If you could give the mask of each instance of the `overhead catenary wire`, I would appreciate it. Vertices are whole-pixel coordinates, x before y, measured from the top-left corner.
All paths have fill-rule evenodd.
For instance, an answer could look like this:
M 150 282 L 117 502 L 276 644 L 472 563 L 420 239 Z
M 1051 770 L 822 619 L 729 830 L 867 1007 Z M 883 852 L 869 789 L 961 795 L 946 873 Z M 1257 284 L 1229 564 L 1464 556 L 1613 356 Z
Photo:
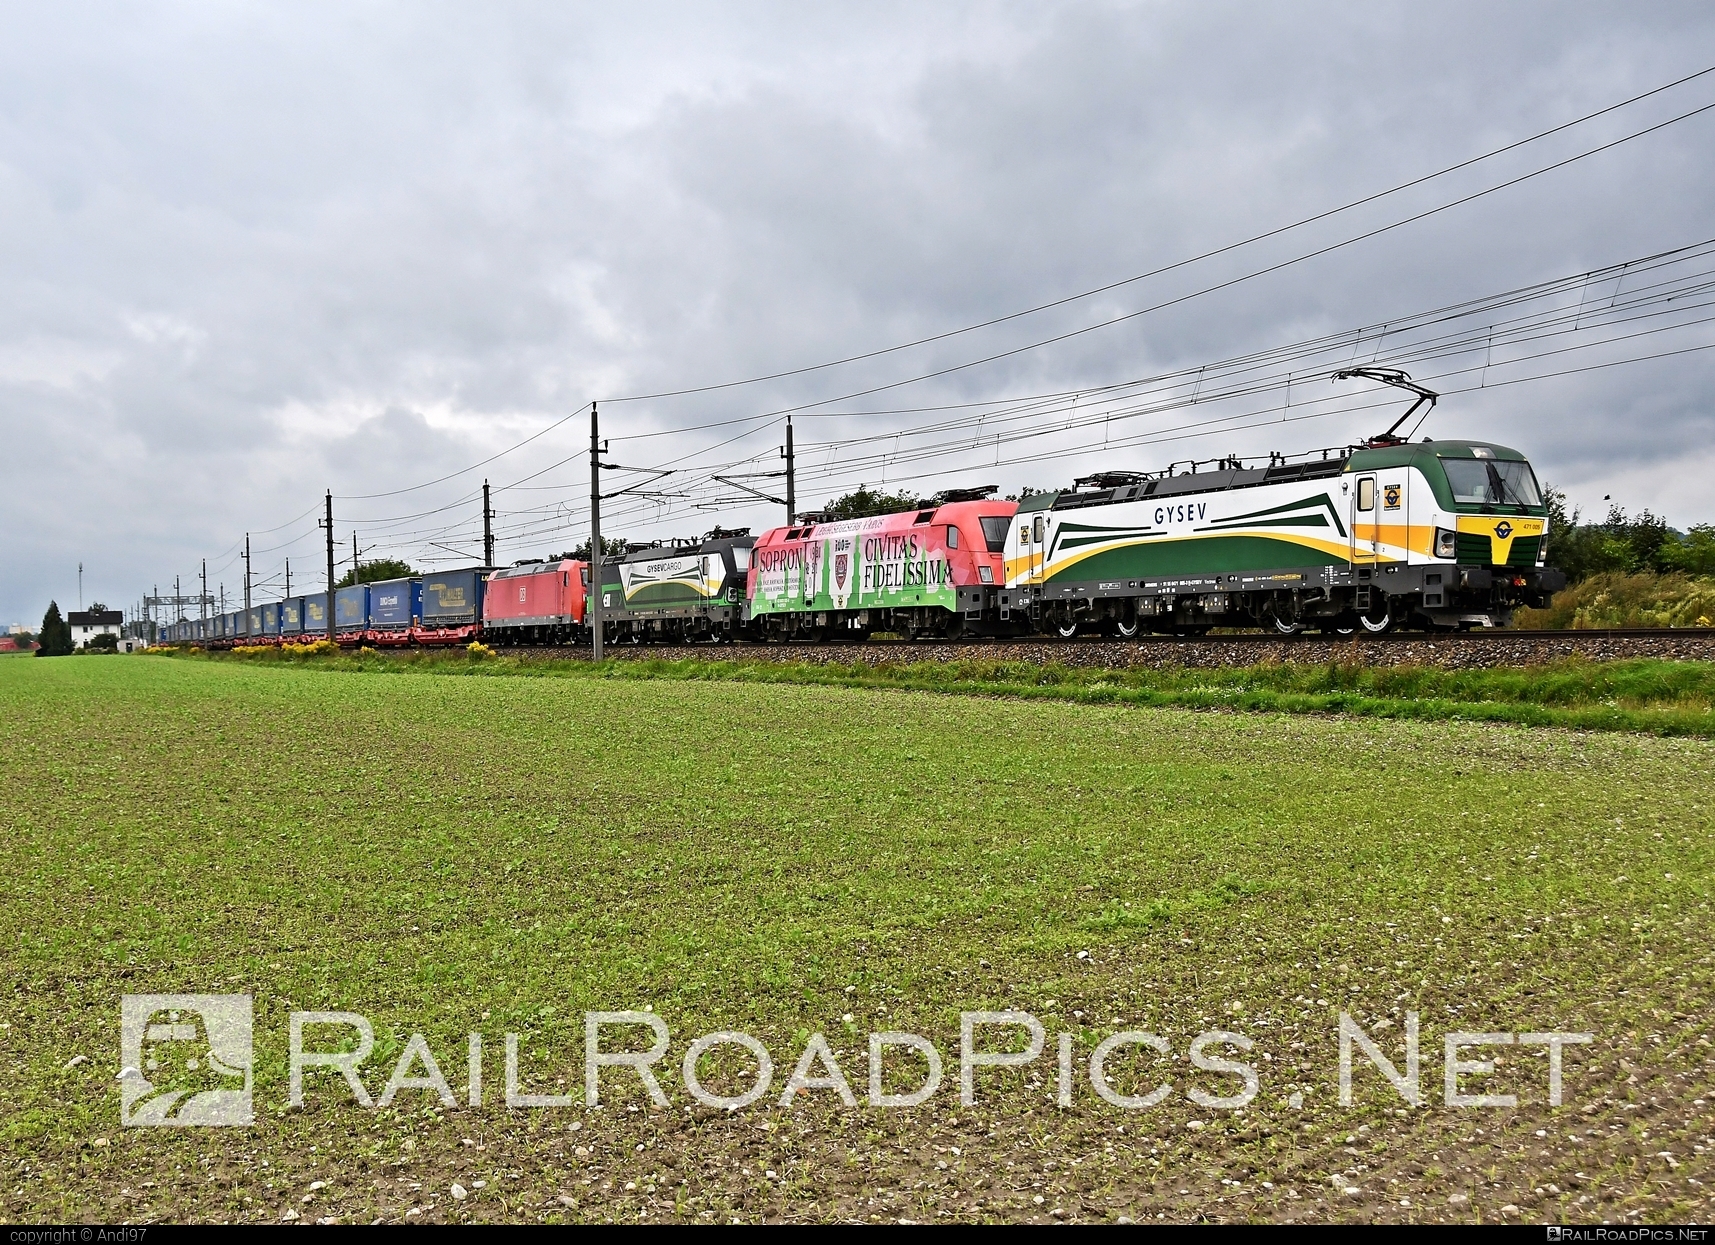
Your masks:
M 684 462 L 721 446 L 745 440 L 788 414 L 816 412 L 820 408 L 946 376 L 1070 339 L 1085 333 L 1092 332 L 1170 307 L 1203 295 L 1232 287 L 1246 281 L 1281 270 L 1392 230 L 1494 193 L 1600 153 L 1715 109 L 1714 103 L 1683 113 L 1595 147 L 1483 189 L 1364 232 L 1265 267 L 1241 274 L 1230 279 L 1153 304 L 1094 324 L 1083 326 L 1033 342 L 946 367 L 863 389 L 855 392 L 745 417 L 737 420 L 716 421 L 704 427 L 730 426 L 736 423 L 746 423 L 760 425 L 735 434 L 714 446 L 692 451 L 670 462 Z M 401 495 L 451 480 L 476 468 L 487 464 L 531 443 L 576 417 L 581 412 L 572 412 L 514 445 L 484 459 L 468 468 L 446 474 L 418 485 L 370 494 L 346 496 L 344 500 L 360 500 Z M 440 507 L 436 507 L 407 516 L 394 516 L 383 519 L 382 522 L 409 521 L 452 510 L 466 499 L 461 499 Z M 536 478 L 562 464 L 555 464 L 524 478 Z M 1678 81 L 1688 81 L 1709 72 L 1715 72 L 1713 67 Z M 267 531 L 277 531 L 290 526 L 296 519 L 287 522 Z M 293 538 L 288 544 L 296 544 L 309 534 L 307 532 Z M 1150 274 L 1141 275 L 1112 285 L 1122 285 Z M 1503 150 L 1507 150 L 1533 140 L 1521 140 Z M 1265 236 L 1271 236 L 1295 226 L 1286 226 Z M 896 440 L 901 434 L 897 429 L 888 434 Z M 1603 111 L 1610 111 L 1631 101 L 1624 101 Z M 1569 122 L 1555 129 L 1563 129 L 1578 122 Z M 1669 88 L 1664 87 L 1645 94 L 1654 94 Z M 277 549 L 287 547 L 283 544 L 272 547 Z M 1074 296 L 1064 301 L 1077 301 Z M 1478 157 L 1464 164 L 1474 163 Z M 1417 182 L 1431 179 L 1427 176 Z
M 1183 268 L 1348 212 L 1518 149 L 1714 73 L 1713 65 L 1529 136 L 1349 202 L 1151 270 L 1007 314 L 880 349 L 818 363 L 737 380 L 659 392 L 604 398 L 605 403 L 631 402 L 700 394 L 793 377 L 880 357 L 974 332 L 1066 305 Z
M 979 322 L 880 349 L 792 369 L 725 382 L 655 393 L 621 395 L 605 401 L 627 402 L 711 392 L 817 372 L 849 363 L 877 358 L 971 333 L 1083 300 L 1199 263 L 1346 213 L 1530 145 L 1715 73 L 1712 65 L 1514 141 L 1340 205 L 1132 276 Z M 1461 204 L 1593 155 L 1707 111 L 1711 105 L 1692 111 L 1464 198 L 1290 261 L 1296 263 Z M 337 496 L 338 501 L 367 500 L 400 495 L 440 484 L 490 464 L 538 440 L 581 414 L 581 407 L 515 443 L 468 466 L 421 483 L 375 493 Z M 1160 309 L 1156 306 L 996 355 L 958 365 L 961 369 L 980 365 Z M 613 441 L 639 439 L 768 419 L 783 411 L 719 421 L 702 425 L 609 437 Z M 943 370 L 896 383 L 888 388 L 946 374 Z M 1278 265 L 1234 280 L 1247 280 L 1286 265 Z M 876 390 L 829 400 L 844 401 Z

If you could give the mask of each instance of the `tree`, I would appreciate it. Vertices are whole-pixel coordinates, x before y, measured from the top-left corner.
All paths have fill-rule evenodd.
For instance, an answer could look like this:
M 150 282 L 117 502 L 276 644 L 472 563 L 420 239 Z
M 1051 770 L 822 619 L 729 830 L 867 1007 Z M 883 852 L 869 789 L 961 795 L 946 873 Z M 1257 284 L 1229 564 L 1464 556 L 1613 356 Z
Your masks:
M 1660 552 L 1660 558 L 1665 568 L 1699 576 L 1715 576 L 1715 525 L 1702 524 L 1692 526 L 1683 537 L 1676 537 L 1665 543 Z
M 891 514 L 920 508 L 923 502 L 914 495 L 900 494 L 886 494 L 861 485 L 858 489 L 831 502 L 821 512 L 821 522 L 835 522 Z
M 335 585 L 336 589 L 353 586 L 357 584 L 412 577 L 417 573 L 406 562 L 395 559 L 379 559 L 369 563 L 360 563 L 355 571 L 349 571 Z
M 68 655 L 74 651 L 70 627 L 59 611 L 56 601 L 50 601 L 39 632 L 41 646 L 37 651 L 37 656 L 53 656 Z
M 602 544 L 605 558 L 615 558 L 625 554 L 628 543 L 622 538 L 603 537 Z M 589 561 L 591 542 L 586 538 L 581 544 L 571 551 L 555 555 L 550 560 L 560 560 Z
M 1683 535 L 1647 509 L 1633 519 L 1619 505 L 1611 505 L 1602 523 L 1581 524 L 1579 510 L 1568 510 L 1564 493 L 1548 487 L 1544 493 L 1550 526 L 1546 563 L 1564 572 L 1572 584 L 1602 573 L 1662 573 L 1678 571 L 1696 575 L 1715 575 L 1715 527 L 1699 524 Z
M 84 646 L 87 650 L 94 652 L 116 652 L 118 645 L 118 637 L 110 632 L 101 632 L 89 639 Z

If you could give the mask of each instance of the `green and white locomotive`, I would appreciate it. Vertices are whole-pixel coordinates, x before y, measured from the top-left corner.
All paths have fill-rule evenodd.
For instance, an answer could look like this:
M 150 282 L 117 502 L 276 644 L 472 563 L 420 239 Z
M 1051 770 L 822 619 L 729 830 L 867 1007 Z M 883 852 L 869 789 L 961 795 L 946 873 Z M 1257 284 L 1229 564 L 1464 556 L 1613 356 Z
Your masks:
M 1028 610 L 1046 629 L 1066 637 L 1088 629 L 1129 636 L 1144 630 L 1196 634 L 1218 626 L 1379 633 L 1401 625 L 1435 629 L 1505 626 L 1518 605 L 1540 606 L 1565 583 L 1563 574 L 1544 566 L 1548 515 L 1533 471 L 1522 454 L 1503 445 L 1465 440 L 1403 441 L 1390 431 L 1364 444 L 1294 462 L 1272 455 L 1267 465 L 1249 466 L 1230 459 L 1152 475 L 1112 472 L 1079 480 L 1072 491 L 1025 496 L 1009 532 L 1003 610 Z M 1395 372 L 1378 378 L 1435 397 Z

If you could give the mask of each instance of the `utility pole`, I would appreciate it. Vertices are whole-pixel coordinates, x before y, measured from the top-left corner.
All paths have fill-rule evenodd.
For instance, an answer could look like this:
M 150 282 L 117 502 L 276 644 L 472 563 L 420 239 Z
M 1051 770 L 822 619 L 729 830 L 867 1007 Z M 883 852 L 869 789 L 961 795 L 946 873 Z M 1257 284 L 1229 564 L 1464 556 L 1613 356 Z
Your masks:
M 244 607 L 247 617 L 251 607 L 251 555 L 249 534 L 247 532 L 245 540 L 245 551 L 244 555 L 245 565 L 243 590 L 244 602 Z
M 483 565 L 490 568 L 494 567 L 494 558 L 492 524 L 493 512 L 490 505 L 490 486 L 486 479 L 483 485 Z
M 80 560 L 78 564 L 78 592 L 79 606 L 80 612 L 83 608 L 83 592 L 82 588 L 83 566 Z
M 359 582 L 358 569 L 359 571 L 359 558 L 358 537 L 354 527 L 352 535 L 353 559 L 353 585 Z
M 180 585 L 180 577 L 175 575 L 174 585 L 175 589 L 174 600 L 174 610 L 178 616 L 175 621 L 184 621 L 184 612 L 182 606 L 182 595 Z
M 226 602 L 223 581 L 219 586 L 220 605 L 222 614 L 226 613 Z
M 290 574 L 290 563 L 289 557 L 285 559 L 285 594 L 288 599 L 291 595 Z
M 206 578 L 206 557 L 201 562 L 201 600 L 199 604 L 199 618 L 206 624 L 206 612 L 208 601 Z
M 796 523 L 794 434 L 791 415 L 787 419 L 784 455 L 786 466 L 786 525 L 791 526 Z
M 600 517 L 601 483 L 599 458 L 600 452 L 597 405 L 592 401 L 590 417 L 590 454 L 592 519 L 590 555 L 590 584 L 586 602 L 586 618 L 591 630 L 593 660 L 598 663 L 603 660 L 603 640 L 601 610 L 602 574 L 602 543 Z
M 335 584 L 335 557 L 331 489 L 327 491 L 325 519 L 326 538 L 327 599 L 325 605 L 325 615 L 328 641 L 333 642 L 336 633 L 334 612 Z

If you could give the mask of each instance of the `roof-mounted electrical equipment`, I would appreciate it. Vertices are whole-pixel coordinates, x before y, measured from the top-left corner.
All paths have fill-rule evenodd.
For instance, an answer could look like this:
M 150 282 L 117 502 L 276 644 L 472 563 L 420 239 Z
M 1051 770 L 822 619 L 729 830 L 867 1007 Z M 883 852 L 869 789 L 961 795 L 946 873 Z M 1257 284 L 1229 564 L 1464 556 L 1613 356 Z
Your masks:
M 1335 381 L 1353 378 L 1369 379 L 1406 390 L 1417 395 L 1417 400 L 1385 432 L 1368 440 L 1365 444 L 1369 449 L 1405 444 L 1412 433 L 1403 437 L 1397 434 L 1400 427 L 1422 408 L 1424 413 L 1418 424 L 1427 418 L 1439 395 L 1435 392 L 1413 382 L 1407 373 L 1400 369 L 1363 366 L 1335 372 L 1331 379 Z

